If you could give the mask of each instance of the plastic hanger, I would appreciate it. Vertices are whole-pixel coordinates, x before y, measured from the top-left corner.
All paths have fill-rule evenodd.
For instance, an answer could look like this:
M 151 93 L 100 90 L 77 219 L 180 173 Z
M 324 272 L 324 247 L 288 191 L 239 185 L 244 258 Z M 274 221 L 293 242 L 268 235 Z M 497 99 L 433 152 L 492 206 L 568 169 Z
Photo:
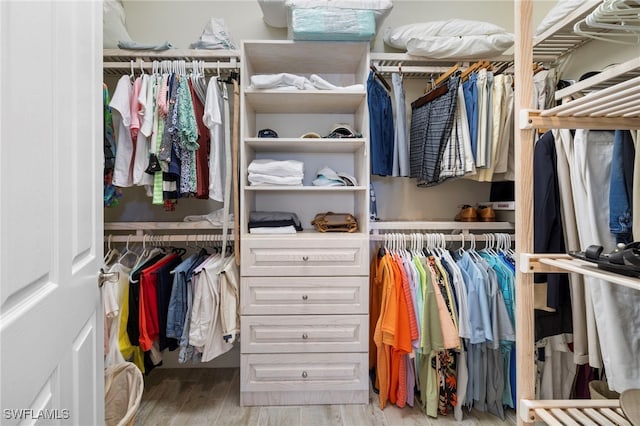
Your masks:
M 104 257 L 103 261 L 105 265 L 109 265 L 114 259 L 116 257 L 120 255 L 120 253 L 116 248 L 111 246 L 112 236 L 110 233 L 108 236 L 107 248 L 108 248 L 107 254 Z

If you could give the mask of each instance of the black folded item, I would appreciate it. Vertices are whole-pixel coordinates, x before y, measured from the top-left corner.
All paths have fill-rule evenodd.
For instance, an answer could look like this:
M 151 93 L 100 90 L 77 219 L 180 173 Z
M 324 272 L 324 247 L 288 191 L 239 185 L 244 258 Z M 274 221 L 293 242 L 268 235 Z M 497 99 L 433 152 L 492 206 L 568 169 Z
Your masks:
M 299 229 L 294 220 L 281 220 L 279 221 L 249 221 L 248 225 L 249 229 L 256 228 L 260 228 L 264 227 L 271 228 L 281 227 L 292 226 L 298 231 L 302 231 L 301 226 Z
M 250 212 L 249 217 L 249 228 L 262 227 L 276 227 L 292 225 L 298 231 L 302 231 L 303 229 L 300 221 L 296 213 L 290 212 L 280 212 L 258 211 Z
M 570 256 L 596 264 L 599 269 L 605 270 L 627 276 L 636 277 L 640 277 L 640 242 L 633 242 L 625 246 L 619 248 L 609 254 L 602 255 L 603 247 L 598 245 L 590 245 L 584 252 L 578 251 L 569 252 Z

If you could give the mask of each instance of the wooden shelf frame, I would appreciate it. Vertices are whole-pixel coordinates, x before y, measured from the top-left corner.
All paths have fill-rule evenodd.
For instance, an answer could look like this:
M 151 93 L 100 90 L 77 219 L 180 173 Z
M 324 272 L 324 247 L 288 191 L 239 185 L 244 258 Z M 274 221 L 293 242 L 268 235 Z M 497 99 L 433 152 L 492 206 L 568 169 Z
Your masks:
M 590 0 L 582 4 L 565 19 L 534 40 L 531 25 L 534 0 L 516 0 L 514 4 L 515 45 L 515 116 L 521 120 L 515 134 L 516 168 L 519 172 L 516 181 L 516 255 L 519 262 L 516 274 L 516 335 L 519 343 L 516 348 L 518 407 L 518 425 L 541 421 L 551 425 L 596 424 L 630 424 L 624 417 L 617 400 L 565 400 L 535 401 L 534 324 L 534 293 L 533 272 L 572 272 L 595 277 L 620 285 L 640 290 L 640 280 L 600 270 L 593 264 L 559 254 L 533 254 L 533 150 L 536 128 L 585 128 L 640 129 L 640 114 L 637 108 L 638 93 L 633 86 L 639 81 L 628 73 L 637 71 L 640 61 L 634 60 L 614 67 L 584 81 L 578 86 L 559 93 L 559 97 L 574 96 L 579 92 L 592 92 L 587 95 L 565 103 L 559 107 L 540 112 L 529 109 L 533 99 L 533 81 L 530 65 L 534 59 L 546 57 L 545 61 L 557 61 L 592 39 L 573 34 L 573 25 L 588 15 L 600 2 Z

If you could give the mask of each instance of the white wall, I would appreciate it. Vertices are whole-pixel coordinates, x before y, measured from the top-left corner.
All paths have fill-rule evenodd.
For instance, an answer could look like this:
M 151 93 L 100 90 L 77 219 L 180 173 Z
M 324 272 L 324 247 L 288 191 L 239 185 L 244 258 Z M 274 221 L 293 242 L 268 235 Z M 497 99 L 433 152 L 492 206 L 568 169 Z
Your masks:
M 132 38 L 136 41 L 147 43 L 170 41 L 175 48 L 188 48 L 190 44 L 198 39 L 209 17 L 223 18 L 233 38 L 239 44 L 240 40 L 261 39 L 287 39 L 287 30 L 269 27 L 262 21 L 262 11 L 257 0 L 172 1 L 156 0 L 124 0 L 127 27 Z M 489 200 L 490 185 L 466 180 L 448 181 L 433 188 L 417 188 L 415 180 L 407 178 L 372 177 L 376 190 L 379 218 L 386 220 L 400 219 L 405 220 L 452 220 L 462 204 L 475 204 Z M 409 1 L 395 0 L 393 8 L 382 27 L 395 27 L 404 24 L 441 19 L 461 18 L 489 21 L 513 32 L 513 2 L 506 0 L 482 1 L 473 0 L 461 1 Z M 182 215 L 203 213 L 219 207 L 218 203 L 210 203 L 199 200 L 180 200 L 175 213 L 164 213 L 162 207 L 151 207 L 142 190 L 125 189 L 125 198 L 120 207 L 106 212 L 106 220 L 179 220 Z M 410 114 L 410 103 L 423 93 L 426 81 L 406 80 L 407 109 Z M 373 51 L 396 51 L 382 43 L 382 29 L 373 44 Z
M 261 8 L 257 0 L 168 1 L 162 0 L 124 0 L 128 30 L 134 40 L 142 42 L 158 42 L 169 41 L 177 48 L 186 48 L 199 37 L 208 19 L 213 17 L 224 18 L 231 33 L 236 41 L 258 39 L 287 39 L 287 30 L 267 26 L 263 21 Z M 501 26 L 509 31 L 513 31 L 513 2 L 509 0 L 480 1 L 474 0 L 433 1 L 429 0 L 395 0 L 393 9 L 385 21 L 383 27 L 395 27 L 399 25 L 418 22 L 452 18 L 461 18 L 487 21 Z M 382 31 L 379 31 L 373 50 L 384 51 L 385 47 L 381 41 Z

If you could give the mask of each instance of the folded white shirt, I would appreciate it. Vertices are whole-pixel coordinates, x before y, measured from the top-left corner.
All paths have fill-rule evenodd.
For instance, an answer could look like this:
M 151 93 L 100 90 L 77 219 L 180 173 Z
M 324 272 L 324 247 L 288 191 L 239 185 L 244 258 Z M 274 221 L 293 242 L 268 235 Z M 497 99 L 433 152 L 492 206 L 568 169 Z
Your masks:
M 247 176 L 251 186 L 266 185 L 277 185 L 298 186 L 302 186 L 302 177 L 297 177 L 293 176 L 289 177 L 285 177 L 269 175 L 251 173 Z
M 267 89 L 276 90 L 364 90 L 364 84 L 357 84 L 346 86 L 337 86 L 329 82 L 316 74 L 312 74 L 309 78 L 288 73 L 280 73 L 276 74 L 261 74 L 250 76 L 250 88 L 265 90 Z
M 297 160 L 282 160 L 260 159 L 255 159 L 249 164 L 248 169 L 249 174 L 258 174 L 285 177 L 298 177 L 302 178 L 304 174 L 304 163 Z
M 277 227 L 255 227 L 250 229 L 248 233 L 257 234 L 295 234 L 296 230 L 294 226 L 290 225 L 289 226 Z
M 310 81 L 316 89 L 323 90 L 364 90 L 364 84 L 358 84 L 347 86 L 337 86 L 332 84 L 316 74 L 312 74 L 310 77 Z
M 309 90 L 315 88 L 311 82 L 305 77 L 287 73 L 280 73 L 278 74 L 264 74 L 254 75 L 250 77 L 250 88 L 257 89 L 273 89 L 281 87 L 293 88 L 301 90 Z

